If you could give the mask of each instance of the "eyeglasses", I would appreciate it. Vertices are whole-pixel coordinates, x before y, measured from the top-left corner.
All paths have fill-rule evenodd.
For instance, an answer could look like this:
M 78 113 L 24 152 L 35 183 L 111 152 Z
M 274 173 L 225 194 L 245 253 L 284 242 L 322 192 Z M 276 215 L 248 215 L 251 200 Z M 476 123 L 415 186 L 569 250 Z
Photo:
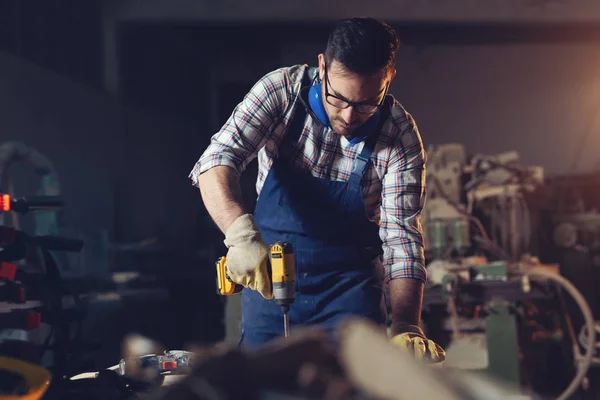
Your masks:
M 382 100 L 378 104 L 374 104 L 366 102 L 352 102 L 341 98 L 329 92 L 328 87 L 329 82 L 328 79 L 327 68 L 324 72 L 325 90 L 325 96 L 327 103 L 337 108 L 341 109 L 345 109 L 353 105 L 355 112 L 362 114 L 374 114 L 383 104 L 385 100 L 388 90 L 389 86 L 389 81 L 384 90 L 384 94 Z

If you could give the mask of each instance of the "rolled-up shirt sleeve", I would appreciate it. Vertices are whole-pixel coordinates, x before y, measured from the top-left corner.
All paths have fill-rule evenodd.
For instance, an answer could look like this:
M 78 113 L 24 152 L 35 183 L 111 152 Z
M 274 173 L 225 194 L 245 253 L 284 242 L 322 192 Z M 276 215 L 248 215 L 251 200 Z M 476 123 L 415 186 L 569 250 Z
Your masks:
M 421 219 L 422 210 L 425 203 L 426 194 L 425 187 L 425 171 L 426 155 L 419 131 L 413 119 L 409 116 L 407 121 L 401 125 L 402 134 L 390 150 L 390 154 L 387 170 L 383 178 L 380 224 L 380 233 L 383 244 L 383 264 L 386 282 L 393 279 L 404 278 L 413 278 L 427 282 L 427 271 L 425 267 L 425 259 Z
M 287 105 L 287 78 L 282 68 L 264 75 L 251 89 L 234 109 L 230 116 L 220 130 L 212 136 L 209 145 L 195 164 L 189 176 L 194 186 L 198 187 L 198 176 L 213 167 L 225 165 L 234 168 L 239 175 L 244 171 L 246 167 L 257 155 L 268 139 L 273 127 L 280 119 Z

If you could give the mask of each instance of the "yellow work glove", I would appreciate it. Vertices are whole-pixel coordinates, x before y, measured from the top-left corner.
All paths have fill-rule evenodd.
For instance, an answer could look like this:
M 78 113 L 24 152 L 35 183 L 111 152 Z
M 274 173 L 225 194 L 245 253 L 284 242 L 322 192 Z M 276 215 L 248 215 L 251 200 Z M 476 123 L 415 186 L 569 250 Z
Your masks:
M 403 328 L 404 332 L 397 334 L 391 338 L 391 343 L 406 351 L 413 353 L 416 358 L 420 360 L 425 360 L 432 363 L 436 363 L 445 360 L 445 352 L 441 347 L 431 340 L 427 339 L 421 329 L 414 325 L 407 325 Z
M 264 242 L 255 220 L 251 214 L 244 214 L 234 221 L 230 226 L 225 233 L 225 238 L 224 242 L 228 249 L 226 256 L 226 262 L 227 272 L 232 281 L 246 287 L 257 291 L 266 299 L 272 299 L 272 285 L 268 270 L 268 266 L 270 249 L 267 243 Z

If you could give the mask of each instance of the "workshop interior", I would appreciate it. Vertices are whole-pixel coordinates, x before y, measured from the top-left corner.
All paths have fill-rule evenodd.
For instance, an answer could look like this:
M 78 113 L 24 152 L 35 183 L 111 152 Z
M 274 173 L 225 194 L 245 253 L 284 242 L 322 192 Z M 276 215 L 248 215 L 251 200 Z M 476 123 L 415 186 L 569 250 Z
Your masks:
M 329 389 L 299 390 L 299 381 L 283 376 L 306 365 L 330 367 L 312 338 L 283 339 L 263 353 L 245 358 L 234 351 L 240 335 L 240 289 L 225 278 L 222 262 L 228 248 L 187 175 L 207 145 L 254 83 L 272 69 L 299 64 L 315 65 L 335 20 L 365 15 L 384 20 L 396 29 L 401 42 L 394 80 L 388 90 L 416 120 L 427 152 L 427 198 L 421 219 L 428 274 L 422 309 L 422 330 L 446 351 L 443 369 L 420 365 L 401 356 L 366 323 L 350 324 L 334 369 L 327 369 L 330 388 L 341 383 L 355 386 L 359 399 L 600 399 L 600 178 L 600 3 L 580 0 L 492 1 L 309 2 L 145 0 L 3 0 L 0 4 L 0 383 L 0 399 L 297 399 L 336 398 Z M 240 179 L 247 209 L 256 206 L 256 159 Z M 279 243 L 270 250 L 280 270 L 293 269 L 293 251 Z M 294 302 L 283 299 L 282 324 Z M 289 292 L 290 281 L 279 282 Z

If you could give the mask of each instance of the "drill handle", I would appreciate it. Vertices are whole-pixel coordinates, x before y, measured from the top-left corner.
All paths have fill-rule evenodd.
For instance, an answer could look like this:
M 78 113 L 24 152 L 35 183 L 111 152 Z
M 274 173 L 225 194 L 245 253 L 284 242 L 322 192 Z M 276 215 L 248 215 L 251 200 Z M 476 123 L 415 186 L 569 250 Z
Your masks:
M 240 293 L 244 288 L 243 286 L 233 282 L 227 273 L 226 264 L 226 257 L 222 256 L 217 260 L 216 265 L 217 290 L 217 294 L 222 295 L 232 295 Z

